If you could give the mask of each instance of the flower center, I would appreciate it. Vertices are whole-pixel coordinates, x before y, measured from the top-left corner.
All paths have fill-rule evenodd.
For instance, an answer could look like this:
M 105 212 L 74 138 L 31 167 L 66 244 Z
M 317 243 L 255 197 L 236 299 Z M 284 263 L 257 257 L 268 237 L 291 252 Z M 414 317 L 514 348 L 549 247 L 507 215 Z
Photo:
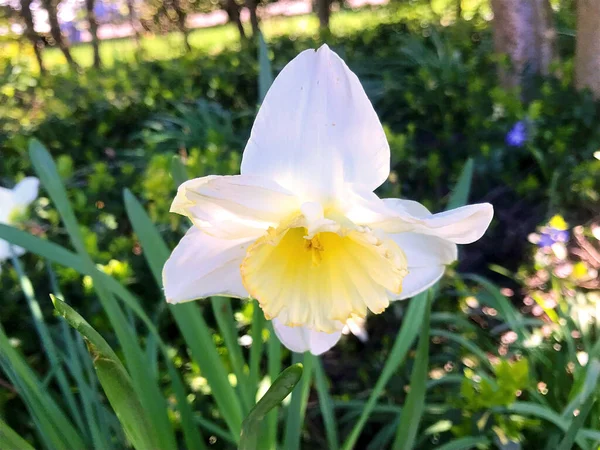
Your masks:
M 388 291 L 398 294 L 401 290 L 402 280 L 408 273 L 406 259 L 403 252 L 393 241 L 379 239 L 368 230 L 341 230 L 337 232 L 323 231 L 310 236 L 305 226 L 277 230 L 272 229 L 263 237 L 254 242 L 248 249 L 247 254 L 241 265 L 242 280 L 250 295 L 257 299 L 268 319 L 277 317 L 287 326 L 307 326 L 316 331 L 335 332 L 351 317 L 364 317 L 368 309 L 376 313 L 382 312 L 389 304 Z

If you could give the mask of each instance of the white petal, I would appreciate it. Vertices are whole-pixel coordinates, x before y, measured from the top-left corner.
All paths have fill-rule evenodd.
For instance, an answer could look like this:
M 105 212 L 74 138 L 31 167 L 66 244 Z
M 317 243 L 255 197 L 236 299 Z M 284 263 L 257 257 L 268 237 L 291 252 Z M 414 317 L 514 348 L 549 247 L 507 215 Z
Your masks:
M 210 176 L 191 180 L 184 183 L 179 187 L 177 194 L 170 211 L 188 216 L 198 228 L 209 234 L 218 237 L 229 238 L 256 237 L 264 233 L 267 228 L 277 226 L 280 221 L 288 217 L 295 211 L 299 211 L 300 205 L 296 197 L 273 181 L 264 178 L 252 176 L 238 175 L 234 176 Z
M 363 197 L 358 197 L 362 202 L 350 212 L 349 218 L 357 223 L 364 224 L 389 233 L 396 233 L 406 231 L 411 231 L 439 237 L 458 244 L 467 244 L 476 241 L 485 233 L 493 217 L 493 206 L 488 203 L 469 205 L 436 214 L 432 214 L 422 205 L 414 201 L 398 199 L 377 199 L 373 196 L 367 199 Z
M 246 253 L 246 248 L 251 241 L 247 239 L 222 239 L 211 236 L 194 227 L 192 227 L 176 247 L 163 268 L 163 284 L 167 301 L 171 303 L 178 303 L 216 295 L 244 298 L 249 297 L 241 281 L 240 266 L 242 260 Z
M 409 298 L 425 290 L 430 287 L 443 276 L 445 265 L 449 264 L 457 259 L 457 246 L 453 243 L 438 237 L 408 232 L 392 235 L 391 237 L 405 253 L 408 265 L 408 274 L 404 279 L 402 283 L 402 292 L 398 295 L 390 294 L 391 299 L 396 300 Z
M 26 207 L 36 199 L 38 195 L 39 185 L 39 180 L 34 177 L 26 177 L 21 181 L 13 188 L 14 202 L 16 206 Z
M 7 223 L 9 217 L 14 207 L 14 198 L 12 190 L 0 187 L 0 223 Z
M 390 151 L 382 126 L 357 77 L 336 54 L 325 45 L 318 50 L 305 50 L 284 68 L 272 85 L 259 111 L 243 156 L 241 172 L 271 178 L 283 186 L 303 195 L 305 201 L 334 197 L 343 182 L 359 184 L 372 191 L 388 178 L 390 166 Z
M 316 332 L 305 327 L 289 327 L 282 324 L 278 319 L 274 319 L 273 324 L 275 332 L 280 341 L 289 349 L 298 353 L 302 353 L 309 351 L 314 355 L 319 355 L 325 352 L 334 346 L 339 340 L 342 334 L 341 330 L 333 333 Z

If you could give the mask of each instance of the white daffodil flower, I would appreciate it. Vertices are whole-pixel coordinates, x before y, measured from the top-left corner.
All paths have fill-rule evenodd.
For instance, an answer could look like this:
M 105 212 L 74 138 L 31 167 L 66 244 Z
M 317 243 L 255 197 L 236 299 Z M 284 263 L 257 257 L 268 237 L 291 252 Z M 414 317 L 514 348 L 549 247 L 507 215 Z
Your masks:
M 0 186 L 0 224 L 12 224 L 24 213 L 26 209 L 38 196 L 39 180 L 34 177 L 26 177 L 11 190 Z M 0 239 L 0 261 L 8 259 L 14 254 L 18 256 L 22 255 L 25 251 L 23 248 L 11 245 L 6 241 Z
M 175 249 L 164 267 L 163 280 L 167 302 L 178 303 L 215 295 L 257 299 L 267 319 L 272 319 L 277 336 L 291 351 L 321 354 L 336 344 L 348 319 L 385 311 L 391 301 L 411 297 L 429 287 L 442 277 L 446 265 L 457 259 L 457 244 L 472 243 L 483 235 L 494 215 L 491 204 L 475 204 L 434 215 L 418 202 L 399 199 L 380 199 L 373 191 L 388 178 L 390 171 L 390 150 L 381 124 L 357 77 L 336 54 L 325 45 L 318 50 L 305 50 L 286 66 L 275 80 L 259 111 L 243 155 L 241 175 L 205 177 L 188 181 L 180 186 L 170 211 L 190 217 L 193 225 Z

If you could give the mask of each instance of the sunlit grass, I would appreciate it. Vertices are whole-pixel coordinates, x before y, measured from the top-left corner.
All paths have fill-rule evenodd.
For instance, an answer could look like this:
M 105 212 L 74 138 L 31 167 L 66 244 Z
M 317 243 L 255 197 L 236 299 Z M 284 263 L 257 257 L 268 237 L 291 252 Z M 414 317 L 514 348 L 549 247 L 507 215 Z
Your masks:
M 346 34 L 391 20 L 398 16 L 390 8 L 380 8 L 355 11 L 341 11 L 332 15 L 331 24 L 332 33 L 339 35 Z M 238 32 L 233 23 L 214 27 L 193 30 L 190 35 L 190 43 L 195 50 L 207 53 L 216 53 L 228 48 L 237 48 L 240 44 Z M 261 28 L 267 40 L 274 37 L 285 35 L 301 37 L 315 35 L 318 31 L 318 19 L 314 14 L 291 17 L 276 17 L 264 21 Z M 178 32 L 165 35 L 143 36 L 141 43 L 144 53 L 144 59 L 170 59 L 184 54 L 183 38 Z M 132 38 L 102 41 L 101 46 L 101 55 L 103 63 L 107 66 L 112 66 L 115 61 L 130 61 L 135 59 L 137 50 L 136 43 Z M 93 57 L 91 45 L 86 43 L 72 46 L 72 55 L 81 66 L 88 67 L 92 65 Z M 65 59 L 58 48 L 49 48 L 44 51 L 44 59 L 47 67 L 52 68 L 65 65 Z M 35 63 L 29 47 L 13 48 L 13 55 L 26 57 L 31 61 L 31 66 L 35 68 Z M 252 33 L 247 25 L 247 34 Z

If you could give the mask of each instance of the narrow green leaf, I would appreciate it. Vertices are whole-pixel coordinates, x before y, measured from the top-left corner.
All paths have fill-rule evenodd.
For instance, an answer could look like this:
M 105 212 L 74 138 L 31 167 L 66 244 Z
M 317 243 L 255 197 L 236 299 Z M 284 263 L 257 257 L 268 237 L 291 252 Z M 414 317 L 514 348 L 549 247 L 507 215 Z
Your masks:
M 30 141 L 29 152 L 32 164 L 40 180 L 50 195 L 61 217 L 72 243 L 80 257 L 84 267 L 90 274 L 99 300 L 111 323 L 123 350 L 128 369 L 134 381 L 133 385 L 143 406 L 148 412 L 149 421 L 153 424 L 151 429 L 155 430 L 162 449 L 176 449 L 176 443 L 173 429 L 168 418 L 166 402 L 156 380 L 148 374 L 146 357 L 138 341 L 136 331 L 127 320 L 111 291 L 104 283 L 105 279 L 100 274 L 86 250 L 82 233 L 68 199 L 67 193 L 63 185 L 55 164 L 51 156 L 41 143 L 34 139 Z
M 512 330 L 516 332 L 520 337 L 520 341 L 524 341 L 529 335 L 529 333 L 519 318 L 520 314 L 516 310 L 510 301 L 504 296 L 496 285 L 480 275 L 465 275 L 464 278 L 474 281 L 482 286 L 489 295 L 488 297 L 480 296 L 478 298 L 482 303 L 487 302 L 492 307 L 498 311 L 500 317 L 504 319 L 508 323 Z
M 0 223 L 0 239 L 4 239 L 31 252 L 56 263 L 72 268 L 82 274 L 89 275 L 93 272 L 84 263 L 80 256 L 69 251 L 58 245 L 27 233 L 23 231 Z M 138 299 L 121 284 L 113 278 L 106 274 L 97 271 L 97 276 L 102 280 L 103 284 L 140 318 L 148 329 L 157 340 L 169 371 L 173 370 L 168 350 L 162 341 L 154 324 L 141 307 Z M 190 423 L 191 411 L 184 397 L 177 399 L 187 442 L 202 442 L 198 434 L 196 427 L 185 425 Z M 178 378 L 171 376 L 173 384 L 182 382 Z M 203 448 L 198 445 L 193 448 Z
M 241 395 L 242 404 L 246 412 L 249 411 L 254 402 L 249 384 L 248 377 L 244 371 L 245 361 L 238 340 L 237 332 L 233 312 L 231 306 L 231 299 L 223 297 L 212 297 L 211 302 L 212 308 L 222 337 L 225 343 L 231 364 L 237 379 L 237 386 Z
M 178 305 L 169 305 L 169 309 L 173 316 L 191 352 L 192 357 L 201 369 L 209 384 L 218 407 L 233 436 L 238 440 L 243 416 L 240 400 L 229 382 L 228 375 L 221 361 L 207 324 L 195 303 L 187 303 Z M 162 268 L 169 255 L 169 251 L 159 232 L 155 228 L 143 207 L 131 192 L 125 190 L 124 195 L 126 209 L 128 216 L 144 250 L 144 256 L 158 285 L 162 287 Z
M 133 446 L 137 449 L 142 450 L 153 448 L 160 448 L 159 442 L 143 407 L 135 391 L 131 378 L 110 346 L 95 329 L 88 324 L 79 314 L 64 302 L 52 296 L 52 300 L 56 310 L 69 324 L 83 336 L 86 341 L 97 375 L 109 401 Z
M 477 447 L 481 445 L 489 445 L 490 441 L 485 437 L 464 437 L 450 442 L 438 447 L 438 450 L 468 450 Z
M 37 428 L 46 441 L 49 447 L 58 449 L 85 448 L 84 441 L 66 415 L 56 403 L 54 399 L 44 387 L 36 375 L 23 358 L 12 346 L 1 325 L 0 326 L 0 366 L 7 375 L 24 401 Z
M 411 300 L 401 328 L 397 335 L 393 346 L 388 358 L 367 402 L 364 406 L 357 422 L 351 431 L 342 448 L 345 450 L 349 450 L 353 449 L 366 423 L 386 385 L 390 378 L 403 362 L 419 331 L 427 308 L 427 297 L 429 293 L 425 292 L 416 296 Z
M 337 426 L 331 398 L 329 394 L 329 388 L 327 378 L 320 358 L 314 355 L 315 381 L 316 387 L 319 399 L 319 404 L 324 423 L 329 450 L 337 450 L 339 447 L 339 441 L 337 431 Z
M 431 336 L 435 336 L 444 338 L 455 342 L 459 344 L 466 349 L 472 353 L 478 358 L 480 363 L 485 366 L 490 370 L 493 370 L 493 367 L 485 351 L 480 348 L 477 344 L 461 335 L 462 334 L 454 333 L 449 331 L 438 329 L 431 329 Z
M 596 400 L 596 395 L 590 395 L 581 407 L 578 414 L 572 422 L 567 430 L 563 439 L 556 450 L 571 450 L 579 432 L 583 427 L 588 416 Z
M 392 448 L 398 450 L 413 448 L 424 409 L 427 377 L 429 360 L 429 344 L 430 316 L 432 300 L 430 294 L 425 304 L 427 304 L 423 321 L 420 325 L 423 327 L 420 335 L 419 342 L 414 365 L 410 380 L 410 390 L 400 416 L 400 422 Z
M 564 409 L 562 413 L 562 417 L 567 420 L 571 418 L 575 409 L 580 408 L 595 391 L 600 379 L 600 361 L 596 358 L 592 358 L 589 362 L 586 367 L 585 377 L 580 391 Z
M 468 159 L 464 166 L 457 182 L 450 196 L 447 208 L 449 210 L 463 206 L 467 204 L 470 192 L 474 167 L 474 163 L 472 159 Z
M 292 393 L 291 399 L 288 410 L 283 448 L 287 450 L 298 450 L 300 446 L 301 430 L 304 420 L 310 387 L 312 379 L 313 361 L 313 355 L 307 352 L 303 354 L 293 353 L 293 362 L 298 363 L 303 360 L 304 374 L 300 388 Z
M 258 445 L 261 427 L 261 423 L 267 413 L 277 406 L 291 393 L 302 377 L 303 369 L 302 364 L 294 364 L 282 372 L 272 384 L 268 390 L 252 409 L 246 418 L 243 422 L 239 447 L 239 450 L 254 450 L 261 447 Z
M 45 355 L 47 356 L 50 363 L 51 369 L 55 374 L 61 393 L 65 400 L 71 416 L 78 428 L 80 433 L 85 433 L 85 426 L 83 422 L 74 396 L 59 359 L 55 344 L 52 338 L 43 316 L 41 308 L 36 298 L 33 286 L 24 272 L 22 267 L 18 258 L 13 253 L 12 258 L 13 265 L 18 276 L 21 288 L 34 321 L 34 325 L 42 343 Z
M 565 420 L 558 414 L 550 408 L 544 407 L 534 403 L 526 402 L 516 402 L 504 409 L 507 413 L 518 414 L 536 417 L 547 421 L 555 425 L 564 432 L 566 433 L 570 425 L 571 425 L 569 421 Z M 584 439 L 586 430 L 580 430 L 576 436 L 575 442 L 582 448 L 587 448 Z
M 265 318 L 261 308 L 256 300 L 253 300 L 253 309 L 251 329 L 252 345 L 250 349 L 250 365 L 249 382 L 252 398 L 255 399 L 260 379 L 260 364 L 262 357 L 264 347 L 263 340 L 263 331 L 265 323 Z
M 19 435 L 0 418 L 0 448 L 7 450 L 34 450 L 34 448 L 24 439 Z
M 187 172 L 184 164 L 179 155 L 174 155 L 171 161 L 171 175 L 173 179 L 176 186 L 180 186 L 183 183 L 188 180 Z
M 281 370 L 281 345 L 279 340 L 276 336 L 271 321 L 267 321 L 267 326 L 269 333 L 269 339 L 267 342 L 267 354 L 268 358 L 267 362 L 269 379 L 273 382 L 276 378 Z M 268 414 L 266 420 L 265 445 L 265 449 L 270 450 L 275 450 L 277 446 L 278 430 L 278 419 L 279 407 L 275 406 Z
M 268 49 L 263 37 L 262 33 L 258 33 L 258 50 L 259 72 L 258 84 L 259 98 L 259 103 L 262 103 L 273 81 L 273 76 L 271 64 L 268 55 Z

